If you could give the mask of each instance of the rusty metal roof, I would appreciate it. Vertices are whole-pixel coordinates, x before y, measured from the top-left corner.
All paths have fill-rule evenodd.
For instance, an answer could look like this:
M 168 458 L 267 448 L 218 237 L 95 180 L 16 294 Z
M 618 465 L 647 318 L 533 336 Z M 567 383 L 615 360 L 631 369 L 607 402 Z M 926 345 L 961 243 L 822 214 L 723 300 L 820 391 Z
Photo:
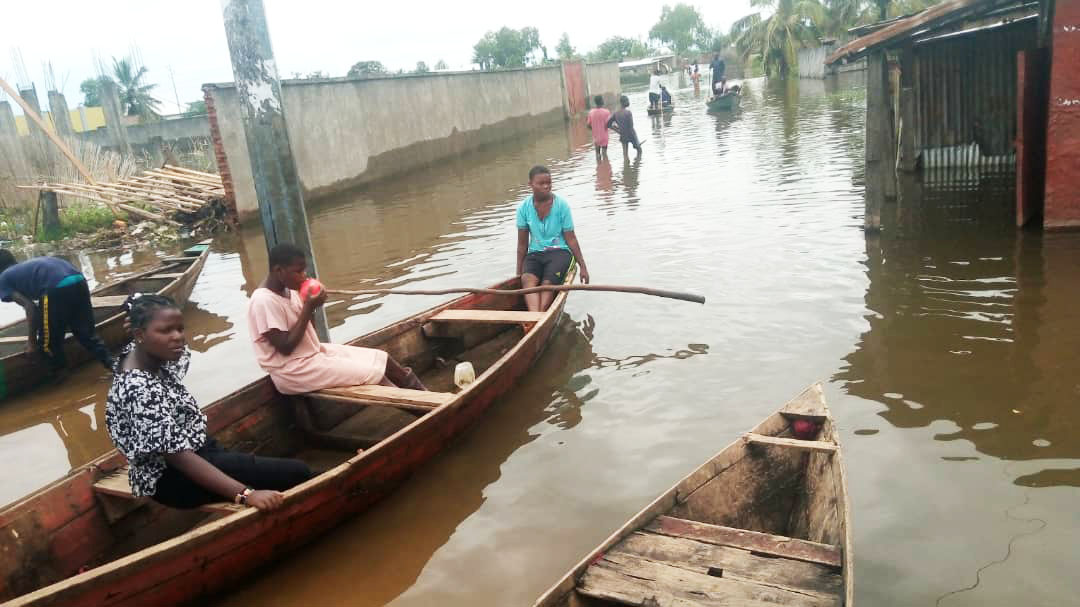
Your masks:
M 883 27 L 850 42 L 839 48 L 826 59 L 826 64 L 854 61 L 877 49 L 895 45 L 901 41 L 911 38 L 974 16 L 983 15 L 1006 5 L 1026 4 L 1015 0 L 947 0 L 904 19 L 893 20 Z

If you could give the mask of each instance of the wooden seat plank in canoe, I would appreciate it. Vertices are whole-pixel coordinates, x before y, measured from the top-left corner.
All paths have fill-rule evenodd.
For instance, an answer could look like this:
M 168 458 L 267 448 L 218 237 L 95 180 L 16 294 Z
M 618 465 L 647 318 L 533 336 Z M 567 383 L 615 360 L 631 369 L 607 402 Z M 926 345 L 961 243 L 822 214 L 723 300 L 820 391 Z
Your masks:
M 538 312 L 471 309 L 447 309 L 441 311 L 430 318 L 431 321 L 450 322 L 484 323 L 505 324 L 536 323 L 543 319 L 546 313 Z
M 92 296 L 91 299 L 92 307 L 97 308 L 101 308 L 120 307 L 127 299 L 128 295 L 112 295 L 110 296 Z
M 139 500 L 133 495 L 129 482 L 128 467 L 124 466 L 109 473 L 93 484 L 95 492 L 105 495 L 132 500 Z M 229 513 L 243 510 L 247 507 L 227 502 L 217 502 L 201 506 L 199 509 L 208 512 Z
M 801 607 L 835 607 L 840 605 L 839 597 L 820 597 L 725 575 L 723 570 L 711 567 L 704 573 L 619 551 L 607 552 L 587 569 L 577 587 L 577 592 L 582 595 L 620 604 L 637 606 L 728 607 L 734 605 L 754 607 L 775 607 L 779 605 L 797 605 Z
M 389 406 L 426 412 L 450 401 L 456 396 L 452 393 L 405 389 L 390 386 L 374 385 L 361 385 L 357 386 L 324 389 L 305 395 L 311 398 L 373 406 Z
M 840 547 L 788 537 L 710 524 L 667 516 L 659 516 L 644 528 L 650 532 L 747 550 L 753 553 L 820 564 L 839 569 L 843 561 Z
M 155 280 L 159 279 L 170 280 L 174 280 L 182 277 L 185 274 L 182 272 L 178 272 L 174 273 L 160 273 L 151 275 L 144 278 L 145 279 Z
M 831 454 L 837 452 L 838 448 L 834 443 L 821 441 L 805 440 L 790 438 L 765 436 L 760 434 L 752 433 L 747 433 L 742 436 L 749 443 L 759 445 L 767 445 L 820 452 Z
M 705 575 L 743 581 L 833 600 L 839 599 L 843 591 L 843 578 L 836 569 L 821 564 L 757 554 L 744 549 L 706 543 L 682 537 L 662 535 L 643 530 L 632 533 L 605 554 L 625 554 L 663 563 Z

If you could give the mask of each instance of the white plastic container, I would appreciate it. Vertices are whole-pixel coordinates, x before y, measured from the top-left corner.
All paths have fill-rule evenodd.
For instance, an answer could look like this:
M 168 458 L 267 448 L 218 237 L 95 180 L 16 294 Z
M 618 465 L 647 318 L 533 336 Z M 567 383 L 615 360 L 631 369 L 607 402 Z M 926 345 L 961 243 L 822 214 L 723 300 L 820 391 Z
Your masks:
M 454 383 L 460 388 L 464 388 L 476 379 L 475 369 L 470 362 L 466 361 L 456 365 L 454 372 Z

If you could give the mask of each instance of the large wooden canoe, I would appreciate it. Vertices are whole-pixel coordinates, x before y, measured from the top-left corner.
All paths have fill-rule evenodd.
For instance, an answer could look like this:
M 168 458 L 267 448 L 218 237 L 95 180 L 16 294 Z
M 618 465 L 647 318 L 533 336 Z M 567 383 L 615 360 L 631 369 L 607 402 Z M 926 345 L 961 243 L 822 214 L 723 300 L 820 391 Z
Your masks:
M 266 377 L 206 407 L 210 431 L 224 446 L 265 455 L 301 458 L 320 474 L 287 492 L 283 507 L 271 514 L 225 504 L 208 507 L 212 512 L 172 510 L 147 500 L 131 500 L 122 456 L 114 451 L 0 512 L 0 600 L 11 606 L 62 606 L 175 605 L 235 585 L 238 578 L 294 549 L 380 499 L 449 443 L 528 371 L 557 325 L 568 294 L 560 292 L 546 313 L 526 312 L 520 295 L 468 295 L 349 342 L 382 349 L 418 372 L 432 392 L 372 386 L 328 390 L 299 397 L 281 396 Z M 456 392 L 452 382 L 454 361 L 467 360 L 476 368 L 477 380 Z M 494 286 L 500 289 L 518 288 L 519 280 L 511 279 Z
M 582 560 L 536 602 L 534 607 L 695 606 L 853 606 L 853 562 L 849 506 L 838 435 L 823 398 L 821 384 L 815 384 L 727 447 L 636 515 Z M 804 441 L 793 436 L 795 420 L 810 420 L 814 425 Z
M 126 339 L 121 305 L 132 292 L 157 293 L 169 296 L 182 306 L 186 303 L 202 269 L 209 251 L 210 241 L 205 241 L 185 250 L 182 256 L 171 258 L 149 270 L 101 285 L 92 292 L 92 302 L 98 335 L 111 350 L 121 346 Z M 0 327 L 0 401 L 27 391 L 50 377 L 50 366 L 38 354 L 25 352 L 28 330 L 25 317 Z M 91 360 L 90 354 L 77 343 L 70 333 L 66 338 L 64 347 L 69 366 L 75 366 Z
M 731 111 L 738 108 L 741 97 L 740 91 L 729 91 L 720 96 L 712 97 L 706 101 L 707 111 L 710 112 Z

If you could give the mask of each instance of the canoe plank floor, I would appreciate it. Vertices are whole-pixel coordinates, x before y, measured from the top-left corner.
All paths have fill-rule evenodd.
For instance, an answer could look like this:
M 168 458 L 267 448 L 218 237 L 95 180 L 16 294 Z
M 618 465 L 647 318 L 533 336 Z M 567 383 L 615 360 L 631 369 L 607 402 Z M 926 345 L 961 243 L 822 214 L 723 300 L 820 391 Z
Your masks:
M 839 547 L 664 516 L 660 516 L 644 528 L 626 537 L 590 565 L 576 586 L 579 594 L 615 604 L 664 607 L 769 606 L 784 605 L 821 607 L 841 605 L 844 591 Z
M 546 313 L 539 312 L 471 309 L 446 309 L 432 316 L 430 320 L 438 322 L 455 322 L 501 324 L 536 323 L 543 319 Z

